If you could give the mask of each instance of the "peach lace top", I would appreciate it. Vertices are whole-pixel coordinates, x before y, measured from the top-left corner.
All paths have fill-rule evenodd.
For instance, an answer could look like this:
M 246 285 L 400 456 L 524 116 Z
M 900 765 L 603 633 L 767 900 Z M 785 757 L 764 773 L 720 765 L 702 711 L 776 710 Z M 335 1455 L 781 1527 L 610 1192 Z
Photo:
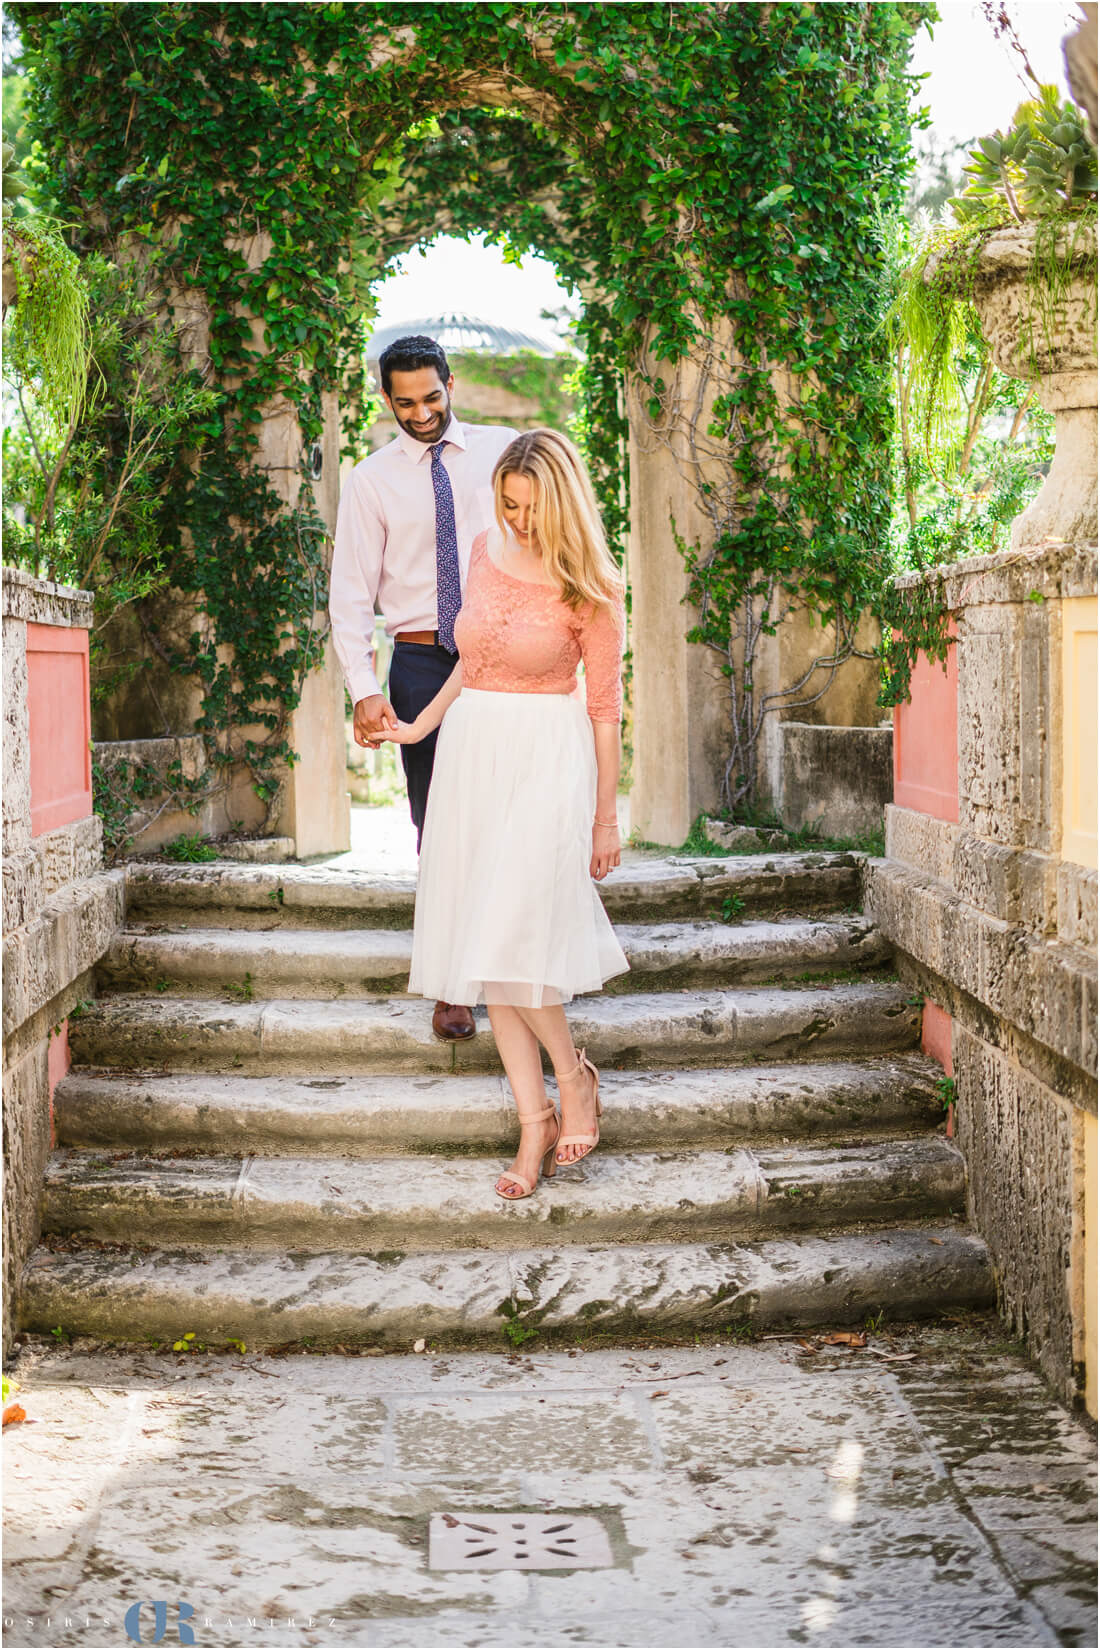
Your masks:
M 498 567 L 488 552 L 486 532 L 474 540 L 461 610 L 455 625 L 455 639 L 462 662 L 464 686 L 485 691 L 555 694 L 568 694 L 576 690 L 578 665 L 584 662 L 588 715 L 593 721 L 618 723 L 622 715 L 621 661 L 625 638 L 625 612 L 621 598 L 611 605 L 575 610 L 564 604 L 555 586 L 519 579 Z

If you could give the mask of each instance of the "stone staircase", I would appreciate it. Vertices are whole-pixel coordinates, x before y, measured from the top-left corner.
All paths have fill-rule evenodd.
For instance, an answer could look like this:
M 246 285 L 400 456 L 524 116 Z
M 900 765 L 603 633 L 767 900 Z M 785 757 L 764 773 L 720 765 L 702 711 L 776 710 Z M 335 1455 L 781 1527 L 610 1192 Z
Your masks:
M 571 1005 L 573 1034 L 602 1068 L 605 1111 L 600 1151 L 513 1206 L 495 1197 L 492 1184 L 514 1149 L 514 1111 L 486 1023 L 473 1043 L 445 1046 L 430 1035 L 430 1005 L 406 995 L 414 880 L 294 866 L 131 866 L 127 878 L 127 926 L 99 967 L 100 997 L 70 1028 L 75 1067 L 55 1095 L 57 1142 L 44 1185 L 43 1240 L 23 1275 L 22 1325 L 118 1339 L 242 1340 L 252 1345 L 487 1341 L 528 1329 L 612 1333 L 859 1322 L 868 1312 L 901 1319 L 992 1302 L 985 1246 L 960 1223 L 965 1191 L 963 1159 L 941 1133 L 936 1067 L 916 1051 L 919 1011 L 889 973 L 890 952 L 859 908 L 859 861 L 843 853 L 633 863 L 608 878 L 602 893 L 632 967 L 604 996 Z

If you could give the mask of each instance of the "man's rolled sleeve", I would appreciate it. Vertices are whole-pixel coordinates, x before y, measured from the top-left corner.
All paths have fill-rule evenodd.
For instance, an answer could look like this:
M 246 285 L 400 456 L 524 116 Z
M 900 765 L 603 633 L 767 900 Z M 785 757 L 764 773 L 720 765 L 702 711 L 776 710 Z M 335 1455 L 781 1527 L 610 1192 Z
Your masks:
M 353 704 L 382 691 L 371 662 L 375 622 L 375 608 L 386 538 L 385 525 L 373 488 L 365 478 L 353 472 L 341 495 L 334 544 L 329 606 L 334 646 L 342 667 Z

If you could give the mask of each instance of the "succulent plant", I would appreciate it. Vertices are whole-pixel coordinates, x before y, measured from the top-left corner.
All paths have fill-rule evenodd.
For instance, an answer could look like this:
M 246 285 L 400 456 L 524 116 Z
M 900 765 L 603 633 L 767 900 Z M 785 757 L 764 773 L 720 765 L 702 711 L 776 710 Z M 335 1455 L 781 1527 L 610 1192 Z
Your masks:
M 13 201 L 25 193 L 26 185 L 15 165 L 15 146 L 5 141 L 2 146 L 2 214 L 5 219 L 11 214 Z
M 1056 86 L 1046 85 L 1038 98 L 1020 104 L 1008 134 L 999 130 L 980 140 L 964 173 L 969 181 L 963 193 L 950 202 L 957 221 L 965 224 L 1006 204 L 1017 221 L 1067 211 L 1097 199 L 1097 150 L 1085 128 L 1082 115 L 1072 103 L 1062 100 Z

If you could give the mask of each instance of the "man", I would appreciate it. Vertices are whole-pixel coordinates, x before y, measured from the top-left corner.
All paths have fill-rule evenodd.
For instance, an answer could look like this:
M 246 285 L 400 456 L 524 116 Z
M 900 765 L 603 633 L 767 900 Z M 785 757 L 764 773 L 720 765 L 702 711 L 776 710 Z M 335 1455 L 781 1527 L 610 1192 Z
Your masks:
M 354 737 L 361 746 L 372 745 L 397 718 L 410 722 L 436 695 L 457 663 L 453 632 L 473 541 L 493 520 L 492 470 L 516 432 L 506 427 L 460 424 L 452 414 L 453 377 L 440 344 L 423 335 L 399 339 L 382 351 L 379 363 L 383 396 L 400 429 L 393 442 L 357 463 L 340 498 L 331 580 L 330 611 L 334 641 L 354 707 Z M 411 813 L 420 842 L 435 753 L 435 733 L 416 746 L 401 745 Z M 475 1035 L 470 1007 L 437 1002 L 433 1015 L 433 1031 L 444 1040 L 460 1040 Z M 395 643 L 386 697 L 371 666 L 376 602 Z

